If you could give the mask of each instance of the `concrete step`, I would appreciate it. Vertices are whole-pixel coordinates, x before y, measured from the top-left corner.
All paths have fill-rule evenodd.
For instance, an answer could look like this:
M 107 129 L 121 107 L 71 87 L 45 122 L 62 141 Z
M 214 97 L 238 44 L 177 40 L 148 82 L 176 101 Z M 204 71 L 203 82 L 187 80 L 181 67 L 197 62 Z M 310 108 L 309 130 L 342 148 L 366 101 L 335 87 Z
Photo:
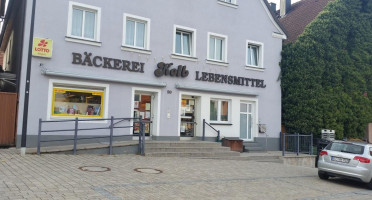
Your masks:
M 227 147 L 187 147 L 150 147 L 146 146 L 145 149 L 145 151 L 150 153 L 155 152 L 175 152 L 173 153 L 180 152 L 212 152 L 229 152 L 231 148 Z
M 156 152 L 146 153 L 146 156 L 155 157 L 235 157 L 233 156 L 239 157 L 240 155 L 240 153 L 238 152 L 228 151 L 226 152 Z
M 263 152 L 266 150 L 262 147 L 247 147 L 249 148 L 245 147 L 245 152 Z
M 259 144 L 255 142 L 244 142 L 243 144 L 245 149 L 243 150 L 246 152 L 264 152 L 265 150 L 266 149 Z
M 147 148 L 152 148 L 163 147 L 161 148 L 168 147 L 221 147 L 221 143 L 212 142 L 194 141 L 146 141 L 146 143 L 145 144 Z
M 246 147 L 261 147 L 261 145 L 259 143 L 255 142 L 243 142 L 243 145 Z

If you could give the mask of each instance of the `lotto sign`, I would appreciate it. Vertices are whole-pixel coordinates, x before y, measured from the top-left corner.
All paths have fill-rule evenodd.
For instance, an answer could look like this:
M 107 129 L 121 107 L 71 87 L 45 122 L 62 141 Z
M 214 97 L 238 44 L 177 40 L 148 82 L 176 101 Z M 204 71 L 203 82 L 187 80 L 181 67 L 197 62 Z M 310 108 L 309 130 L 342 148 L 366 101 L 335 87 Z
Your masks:
M 50 58 L 52 57 L 52 53 L 53 41 L 49 39 L 38 38 L 34 38 L 33 41 L 33 48 L 32 55 L 35 56 Z

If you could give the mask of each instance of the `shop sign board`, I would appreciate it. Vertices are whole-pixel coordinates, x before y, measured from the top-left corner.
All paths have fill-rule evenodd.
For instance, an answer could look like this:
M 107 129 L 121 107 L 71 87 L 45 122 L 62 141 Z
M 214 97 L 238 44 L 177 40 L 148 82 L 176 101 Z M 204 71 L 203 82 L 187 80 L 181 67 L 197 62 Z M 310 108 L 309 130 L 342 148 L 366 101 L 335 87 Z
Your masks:
M 99 68 L 103 68 L 108 69 L 125 71 L 134 72 L 144 73 L 144 69 L 145 63 L 144 63 L 133 61 L 124 60 L 112 58 L 99 56 L 94 56 L 92 53 L 84 52 L 84 54 L 72 52 L 72 64 L 80 65 Z
M 33 37 L 33 42 L 32 55 L 35 56 L 49 58 L 53 57 L 52 56 L 53 40 L 49 39 Z

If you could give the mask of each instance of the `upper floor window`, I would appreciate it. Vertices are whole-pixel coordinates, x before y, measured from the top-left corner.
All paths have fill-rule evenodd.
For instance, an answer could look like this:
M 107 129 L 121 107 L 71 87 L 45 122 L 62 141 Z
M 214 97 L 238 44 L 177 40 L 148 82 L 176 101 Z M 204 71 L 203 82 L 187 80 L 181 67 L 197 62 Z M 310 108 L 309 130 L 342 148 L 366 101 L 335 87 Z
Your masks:
M 213 61 L 226 62 L 227 60 L 227 36 L 212 33 L 208 33 L 208 59 Z
M 196 31 L 195 29 L 187 28 L 188 27 L 175 26 L 174 29 L 174 49 L 173 53 L 179 55 L 191 57 L 195 57 L 195 51 Z
M 93 6 L 83 4 L 70 1 L 69 6 L 68 32 L 67 35 L 74 38 L 81 39 L 91 40 L 95 41 L 99 41 L 100 20 L 101 10 L 100 8 Z
M 246 63 L 247 67 L 250 67 L 263 68 L 263 45 L 262 43 L 247 41 L 246 58 Z
M 150 31 L 150 19 L 145 18 L 127 14 L 124 14 L 124 31 L 123 46 L 127 46 L 135 48 L 144 49 L 149 49 Z
M 236 0 L 221 0 L 221 1 L 229 3 L 236 4 Z
M 222 5 L 223 5 L 234 8 L 238 8 L 237 1 L 238 0 L 218 0 L 217 2 Z

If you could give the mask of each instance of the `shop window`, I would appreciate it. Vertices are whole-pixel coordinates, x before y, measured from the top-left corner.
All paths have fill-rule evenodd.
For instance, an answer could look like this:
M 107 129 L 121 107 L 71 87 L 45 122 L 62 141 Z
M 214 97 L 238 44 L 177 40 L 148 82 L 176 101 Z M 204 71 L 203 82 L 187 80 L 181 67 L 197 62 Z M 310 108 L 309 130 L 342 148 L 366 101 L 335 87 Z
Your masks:
M 69 8 L 68 31 L 67 36 L 74 38 L 95 41 L 99 41 L 100 20 L 101 10 L 100 8 L 93 6 L 83 4 L 74 2 L 70 2 Z
M 150 34 L 149 29 L 150 31 L 150 19 L 145 18 L 137 16 L 126 14 L 124 14 L 124 37 L 123 46 L 125 46 L 142 49 L 149 49 L 149 44 Z
M 263 68 L 263 44 L 261 43 L 247 41 L 246 58 L 246 66 L 248 67 Z
M 89 90 L 77 89 L 54 87 L 53 90 L 53 94 L 52 109 L 51 116 L 54 117 L 60 116 L 65 117 L 80 117 L 103 118 L 103 109 L 104 91 Z
M 229 117 L 230 109 L 230 104 L 228 100 L 216 100 L 212 99 L 214 100 L 210 100 L 210 121 L 217 122 L 228 122 L 230 121 Z

